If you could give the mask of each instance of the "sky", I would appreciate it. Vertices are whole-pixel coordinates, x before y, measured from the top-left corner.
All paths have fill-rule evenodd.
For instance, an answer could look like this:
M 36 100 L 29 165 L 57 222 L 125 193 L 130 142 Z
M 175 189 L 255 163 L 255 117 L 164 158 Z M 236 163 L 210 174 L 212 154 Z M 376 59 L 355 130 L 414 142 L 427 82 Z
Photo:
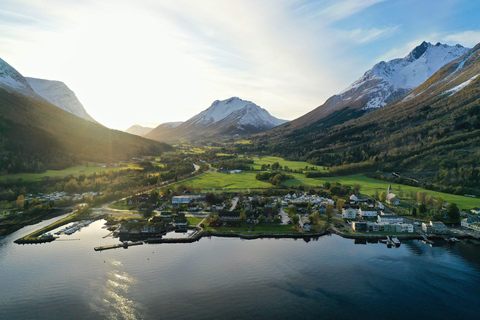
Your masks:
M 75 93 L 90 115 L 105 126 L 123 130 L 134 124 L 153 126 L 170 121 L 184 121 L 210 106 L 213 101 L 227 99 L 234 96 L 254 102 L 279 118 L 292 120 L 316 108 L 331 96 L 342 91 L 376 63 L 406 56 L 412 49 L 423 41 L 471 47 L 480 42 L 480 0 L 327 0 L 315 1 L 293 0 L 63 0 L 2 0 L 0 4 L 0 56 L 24 76 L 63 81 Z

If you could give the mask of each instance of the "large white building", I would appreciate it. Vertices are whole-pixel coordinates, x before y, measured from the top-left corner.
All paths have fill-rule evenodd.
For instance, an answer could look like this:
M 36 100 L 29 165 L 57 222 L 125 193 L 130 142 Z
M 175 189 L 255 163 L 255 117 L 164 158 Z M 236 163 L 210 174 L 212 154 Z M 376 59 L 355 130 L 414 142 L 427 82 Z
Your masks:
M 371 208 L 365 209 L 360 208 L 359 211 L 359 213 L 360 217 L 365 218 L 373 218 L 378 216 L 380 211 L 372 209 Z
M 192 200 L 201 198 L 201 196 L 199 195 L 184 195 L 180 196 L 174 196 L 172 199 L 172 204 L 187 204 L 191 202 Z
M 462 219 L 461 224 L 461 226 L 467 229 L 474 230 L 472 231 L 480 232 L 480 217 L 475 215 L 468 215 L 468 217 L 464 219 Z
M 392 224 L 399 223 L 403 223 L 403 218 L 397 215 L 386 215 L 380 214 L 382 215 L 377 215 L 377 222 L 380 223 L 388 223 Z
M 426 233 L 440 233 L 442 234 L 447 232 L 448 230 L 444 223 L 437 221 L 431 221 L 428 223 L 423 222 L 422 225 L 422 231 Z

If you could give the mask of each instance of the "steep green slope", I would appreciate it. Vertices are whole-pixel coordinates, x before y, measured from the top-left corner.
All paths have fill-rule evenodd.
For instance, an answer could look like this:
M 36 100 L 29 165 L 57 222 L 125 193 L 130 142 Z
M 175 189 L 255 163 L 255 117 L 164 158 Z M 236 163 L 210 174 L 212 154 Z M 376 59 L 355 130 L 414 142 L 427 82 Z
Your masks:
M 120 131 L 109 129 L 101 125 L 84 120 L 68 113 L 48 103 L 37 100 L 18 93 L 10 93 L 0 88 L 0 169 L 5 173 L 28 171 L 31 172 L 61 168 L 84 161 L 93 161 L 106 162 L 129 159 L 134 156 L 147 155 L 156 155 L 173 148 L 169 145 L 125 133 Z

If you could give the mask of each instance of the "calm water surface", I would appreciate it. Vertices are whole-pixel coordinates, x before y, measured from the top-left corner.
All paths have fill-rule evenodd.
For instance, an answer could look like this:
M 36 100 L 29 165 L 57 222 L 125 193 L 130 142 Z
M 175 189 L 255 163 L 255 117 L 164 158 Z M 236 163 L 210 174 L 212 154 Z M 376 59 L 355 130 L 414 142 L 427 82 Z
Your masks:
M 117 243 L 117 239 L 101 238 L 110 232 L 102 228 L 104 222 L 98 221 L 70 236 L 64 236 L 51 243 L 39 245 L 17 245 L 12 241 L 50 222 L 46 221 L 23 229 L 0 240 L 0 319 L 279 319 L 480 319 L 480 246 L 470 243 L 445 244 L 431 247 L 420 241 L 405 241 L 398 249 L 389 249 L 383 244 L 354 245 L 353 241 L 336 236 L 328 236 L 311 241 L 284 239 L 243 240 L 228 238 L 205 238 L 194 244 L 167 244 L 147 245 L 97 252 L 92 249 L 96 246 Z

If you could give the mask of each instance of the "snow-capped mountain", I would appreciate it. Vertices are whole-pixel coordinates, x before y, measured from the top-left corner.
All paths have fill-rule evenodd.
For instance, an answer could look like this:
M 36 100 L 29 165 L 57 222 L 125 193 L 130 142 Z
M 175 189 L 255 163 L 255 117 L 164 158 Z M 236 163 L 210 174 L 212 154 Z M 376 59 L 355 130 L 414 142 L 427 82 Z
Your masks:
M 212 102 L 211 106 L 180 125 L 176 128 L 165 132 L 160 126 L 148 133 L 145 137 L 162 141 L 170 141 L 174 139 L 185 138 L 194 138 L 217 135 L 227 135 L 256 133 L 268 130 L 288 121 L 275 118 L 267 112 L 268 111 L 249 101 L 243 100 L 237 97 L 233 97 L 226 100 Z
M 443 67 L 425 82 L 413 90 L 397 104 L 407 103 L 419 103 L 424 100 L 441 95 L 452 96 L 472 86 L 478 85 L 478 79 L 480 75 L 480 44 L 479 44 L 458 59 Z
M 47 101 L 63 110 L 89 121 L 96 122 L 87 112 L 73 91 L 68 88 L 66 84 L 60 81 L 56 81 L 25 77 L 32 90 Z
M 32 97 L 39 98 L 38 96 L 31 87 L 25 78 L 15 69 L 5 61 L 0 58 L 0 87 L 10 92 L 12 91 L 17 91 Z
M 26 77 L 25 79 L 33 90 L 39 95 L 52 104 L 70 113 L 89 121 L 96 122 L 86 111 L 81 103 L 76 96 L 74 92 L 67 87 L 63 82 Z
M 41 101 L 50 103 L 63 110 L 87 120 L 94 122 L 96 122 L 86 111 L 73 92 L 63 83 L 59 81 L 54 81 L 32 78 L 27 78 L 22 75 L 14 68 L 2 59 L 0 57 L 0 88 L 1 88 L 11 93 L 14 92 L 18 92 Z
M 424 82 L 443 66 L 465 54 L 470 49 L 459 45 L 453 46 L 437 43 L 435 46 L 430 43 L 424 42 L 413 50 L 404 58 L 391 60 L 387 62 L 382 61 L 369 70 L 359 79 L 341 93 L 342 100 L 349 99 L 353 94 L 357 100 L 364 97 L 368 97 L 368 100 L 362 109 L 380 108 L 404 95 Z
M 439 43 L 435 45 L 423 41 L 419 46 L 413 49 L 406 57 L 378 63 L 361 77 L 340 93 L 331 97 L 322 105 L 303 116 L 292 121 L 286 129 L 284 125 L 277 129 L 289 131 L 314 124 L 328 116 L 330 123 L 340 123 L 354 117 L 359 116 L 367 111 L 383 107 L 407 94 L 425 81 L 443 66 L 465 54 L 469 49 L 460 45 L 450 46 Z
M 252 102 L 241 99 L 237 97 L 233 97 L 229 99 L 221 101 L 217 100 L 207 109 L 187 121 L 199 127 L 207 127 L 221 120 L 226 120 L 229 116 L 230 122 L 236 122 L 239 126 L 244 125 L 249 125 L 261 127 L 262 126 L 267 126 L 274 127 L 288 121 L 278 119 L 272 116 L 265 110 Z

